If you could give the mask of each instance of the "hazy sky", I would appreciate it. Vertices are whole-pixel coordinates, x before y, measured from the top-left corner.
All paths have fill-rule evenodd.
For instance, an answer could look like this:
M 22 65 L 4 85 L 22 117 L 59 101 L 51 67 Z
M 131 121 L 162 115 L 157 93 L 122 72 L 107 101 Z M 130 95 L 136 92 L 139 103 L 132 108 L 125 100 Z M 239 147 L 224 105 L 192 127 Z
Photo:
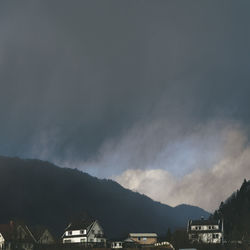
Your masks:
M 240 186 L 244 178 L 250 179 L 250 158 L 249 135 L 250 109 L 250 4 L 249 0 L 233 1 L 156 1 L 115 1 L 94 1 L 32 0 L 34 1 L 1 1 L 0 6 L 0 155 L 15 156 L 48 160 L 65 167 L 77 168 L 99 177 L 113 178 L 124 186 L 148 195 L 155 199 L 173 206 L 183 202 L 200 206 L 211 211 Z

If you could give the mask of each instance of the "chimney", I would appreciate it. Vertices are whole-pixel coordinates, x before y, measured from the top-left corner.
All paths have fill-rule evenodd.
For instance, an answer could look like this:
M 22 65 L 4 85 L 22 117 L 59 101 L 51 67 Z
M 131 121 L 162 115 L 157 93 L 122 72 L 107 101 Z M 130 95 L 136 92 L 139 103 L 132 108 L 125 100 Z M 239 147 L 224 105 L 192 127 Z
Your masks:
M 14 227 L 14 221 L 12 220 L 10 220 L 10 226 L 13 227 Z

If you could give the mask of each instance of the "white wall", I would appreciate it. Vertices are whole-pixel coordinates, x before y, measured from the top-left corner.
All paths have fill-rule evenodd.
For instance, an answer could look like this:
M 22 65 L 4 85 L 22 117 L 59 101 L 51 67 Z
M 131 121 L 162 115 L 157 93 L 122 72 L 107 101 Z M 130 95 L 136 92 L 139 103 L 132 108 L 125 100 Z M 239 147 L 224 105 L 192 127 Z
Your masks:
M 4 243 L 4 239 L 1 233 L 0 234 L 0 248 L 1 250 Z
M 112 242 L 111 247 L 111 248 L 116 249 L 123 248 L 122 244 L 123 246 L 123 243 L 121 242 Z
M 84 240 L 82 241 L 87 242 L 87 238 L 85 237 L 73 237 L 71 238 L 65 238 L 63 239 L 63 243 L 81 243 L 81 240 Z M 70 242 L 66 242 L 69 240 L 70 240 Z
M 192 239 L 192 234 L 196 234 L 195 233 L 189 234 L 189 239 L 194 240 L 192 241 L 197 241 L 207 243 L 221 243 L 222 237 L 222 233 L 218 232 L 212 233 L 207 233 L 197 232 L 197 236 L 199 236 L 195 239 Z M 216 235 L 217 235 L 217 237 L 213 237 Z
M 99 223 L 95 222 L 89 234 L 88 238 L 88 242 L 101 242 L 101 239 L 100 238 L 96 238 L 95 235 L 98 234 L 104 234 L 104 233 L 101 227 L 100 227 Z
M 71 230 L 67 231 L 66 232 L 66 236 L 81 235 L 86 234 L 86 229 L 82 230 L 73 230 L 69 231 Z M 80 232 L 83 231 L 83 233 Z M 71 231 L 71 235 L 70 233 Z
M 102 238 L 96 237 L 96 235 L 101 234 L 103 235 L 104 233 L 101 227 L 97 221 L 95 221 L 87 237 L 86 236 L 86 228 L 84 231 L 83 229 L 85 235 L 84 236 L 81 232 L 82 230 L 69 230 L 65 232 L 65 236 L 70 236 L 68 237 L 63 239 L 63 243 L 77 243 L 81 243 L 81 240 L 83 240 L 86 242 L 94 242 L 92 243 L 106 242 L 106 239 L 101 237 Z M 70 231 L 71 233 L 71 234 L 69 233 Z M 73 237 L 70 237 L 71 236 Z M 79 237 L 76 237 L 77 236 Z M 70 242 L 69 241 L 70 239 Z

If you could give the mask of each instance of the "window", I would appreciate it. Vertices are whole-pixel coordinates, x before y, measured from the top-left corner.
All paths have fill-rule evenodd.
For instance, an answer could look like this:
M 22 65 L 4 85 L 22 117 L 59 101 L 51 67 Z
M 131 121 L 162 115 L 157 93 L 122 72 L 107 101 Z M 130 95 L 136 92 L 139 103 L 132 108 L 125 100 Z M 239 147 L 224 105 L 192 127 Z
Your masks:
M 72 231 L 68 231 L 68 235 L 72 235 Z
M 213 234 L 213 238 L 216 239 L 220 238 L 219 237 L 219 235 L 217 234 Z
M 84 234 L 84 230 L 82 230 L 81 229 L 80 234 Z
M 71 243 L 71 240 L 67 239 L 68 240 L 64 240 L 64 243 Z
M 138 238 L 139 242 L 141 239 L 139 236 Z
M 120 241 L 119 246 L 122 246 L 122 243 Z
M 81 244 L 82 243 L 87 241 L 85 240 L 87 239 L 84 238 L 80 239 Z
M 193 233 L 191 237 L 193 238 L 191 239 L 197 239 L 198 237 L 198 235 L 194 234 Z
M 211 226 L 208 227 L 210 231 L 211 227 Z

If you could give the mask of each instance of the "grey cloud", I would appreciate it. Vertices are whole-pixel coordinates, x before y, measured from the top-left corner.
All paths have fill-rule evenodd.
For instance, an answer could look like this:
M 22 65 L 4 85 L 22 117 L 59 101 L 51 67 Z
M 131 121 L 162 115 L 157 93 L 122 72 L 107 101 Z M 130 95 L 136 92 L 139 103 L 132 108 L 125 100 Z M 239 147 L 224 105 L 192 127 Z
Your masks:
M 1 143 L 0 154 L 28 157 L 37 157 L 71 166 L 77 166 L 87 169 L 100 157 L 109 158 L 103 155 L 107 147 L 112 144 L 127 145 L 119 142 L 139 124 L 147 129 L 151 128 L 151 121 L 155 121 L 156 127 L 160 127 L 156 138 L 168 138 L 168 142 L 161 139 L 159 144 L 155 143 L 155 149 L 161 148 L 167 143 L 181 140 L 179 131 L 185 136 L 194 125 L 217 119 L 233 119 L 244 125 L 249 121 L 249 64 L 249 5 L 248 1 L 236 2 L 230 1 L 224 2 L 210 1 L 206 3 L 191 1 L 186 2 L 142 1 L 92 1 L 58 1 L 6 2 L 0 4 L 0 114 L 1 118 L 0 131 Z M 146 155 L 142 151 L 141 156 L 146 159 L 137 165 L 143 168 L 154 160 L 153 153 Z M 113 173 L 118 173 L 128 167 L 117 164 Z M 165 137 L 159 133 L 163 132 L 169 134 L 168 130 L 174 133 Z M 166 128 L 179 124 L 176 131 Z M 100 169 L 100 173 L 107 171 Z
M 152 198 L 161 202 L 175 206 L 183 203 L 195 205 L 198 205 L 212 212 L 217 209 L 221 201 L 223 201 L 228 198 L 231 194 L 239 188 L 245 178 L 249 178 L 250 174 L 249 162 L 250 160 L 250 149 L 247 143 L 248 139 L 244 131 L 239 127 L 231 127 L 219 132 L 223 142 L 220 148 L 219 157 L 212 164 L 211 161 L 208 169 L 201 165 L 206 163 L 206 157 L 204 157 L 203 162 L 200 162 L 200 166 L 193 169 L 179 178 L 171 173 L 167 168 L 153 168 L 153 166 L 149 169 L 127 169 L 122 174 L 115 177 L 118 182 L 124 186 L 133 190 L 146 194 Z M 197 136 L 203 137 L 203 132 L 198 130 Z M 209 148 L 206 153 L 210 155 Z M 181 153 L 185 155 L 185 151 Z M 200 148 L 195 150 L 201 150 Z

